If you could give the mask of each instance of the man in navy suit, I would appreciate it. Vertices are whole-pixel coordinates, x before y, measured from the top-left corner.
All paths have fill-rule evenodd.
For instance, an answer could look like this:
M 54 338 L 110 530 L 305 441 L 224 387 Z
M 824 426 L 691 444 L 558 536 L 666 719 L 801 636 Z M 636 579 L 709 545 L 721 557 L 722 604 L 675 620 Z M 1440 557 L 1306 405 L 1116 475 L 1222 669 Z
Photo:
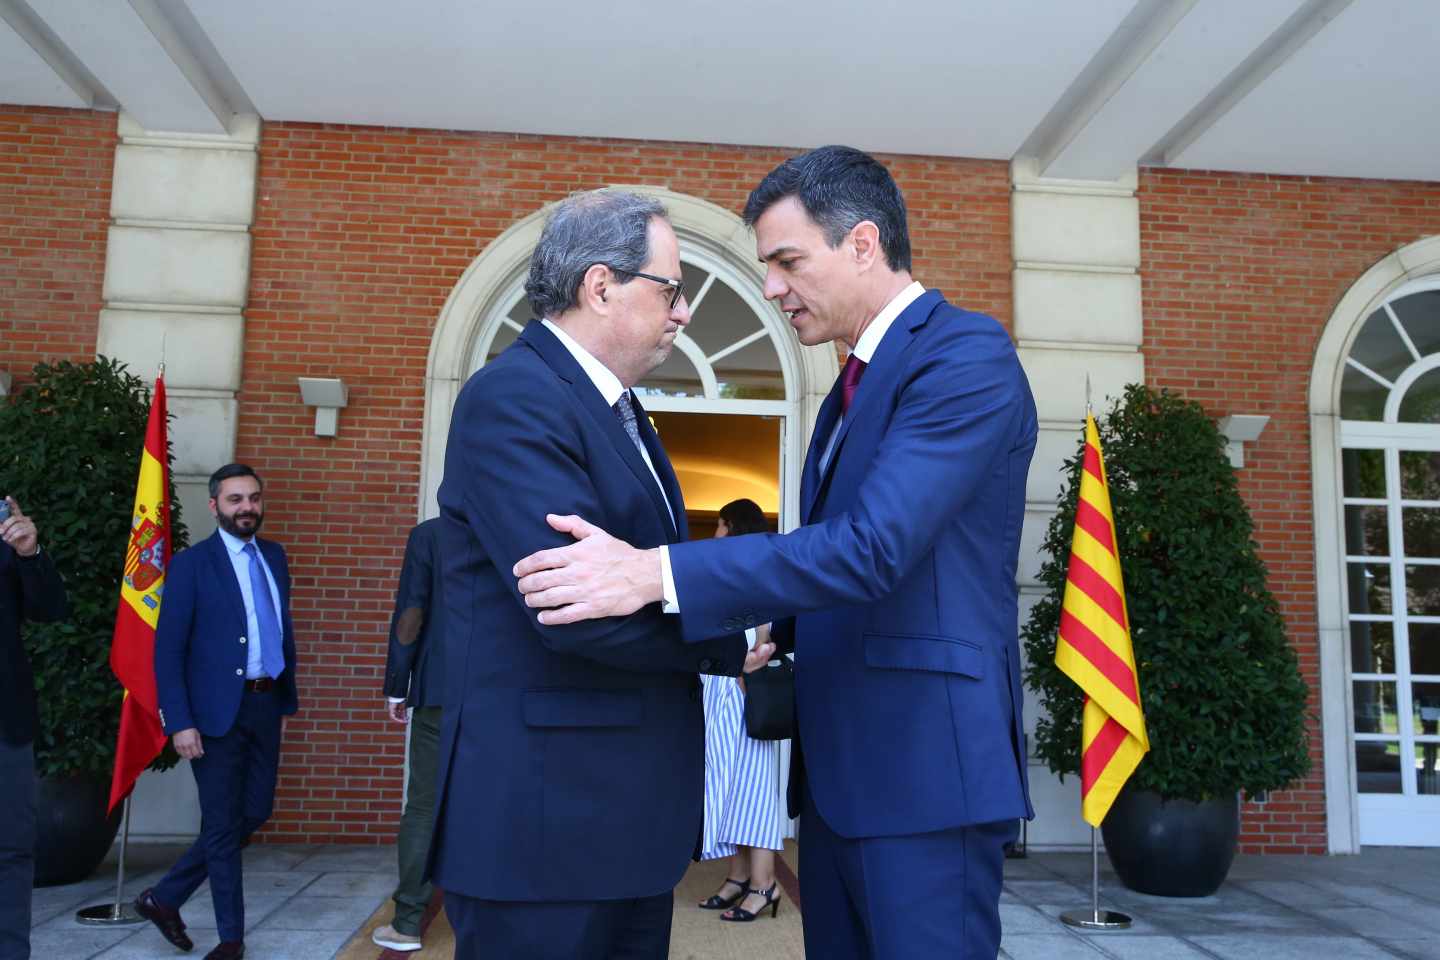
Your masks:
M 155 666 L 161 722 L 180 756 L 191 761 L 201 807 L 201 836 L 159 882 L 136 898 L 135 908 L 173 945 L 188 952 L 193 946 L 178 911 L 208 876 L 220 942 L 206 960 L 234 960 L 243 956 L 244 909 L 240 850 L 244 840 L 267 820 L 273 807 L 283 716 L 296 712 L 295 652 L 287 558 L 281 545 L 257 537 L 264 517 L 262 482 L 251 467 L 230 463 L 211 475 L 209 507 L 219 527 L 211 537 L 175 555 L 168 571 L 155 640 Z
M 667 956 L 674 890 L 699 842 L 703 805 L 704 738 L 698 673 L 735 675 L 763 661 L 733 629 L 687 643 L 676 620 L 652 608 L 597 622 L 556 627 L 542 625 L 520 595 L 511 568 L 531 550 L 568 541 L 544 522 L 546 508 L 556 505 L 600 519 L 633 542 L 649 547 L 682 542 L 687 534 L 685 509 L 675 474 L 631 388 L 665 359 L 690 316 L 684 299 L 677 238 L 658 201 L 613 190 L 571 196 L 552 211 L 531 260 L 526 292 L 536 316 L 513 345 L 469 379 L 454 407 L 440 495 L 447 688 L 441 734 L 439 802 L 431 858 L 462 960 L 662 960 Z
M 522 592 L 550 626 L 664 606 L 677 611 L 687 640 L 795 615 L 774 630 L 795 644 L 798 735 L 791 776 L 791 811 L 800 815 L 806 953 L 826 958 L 996 957 L 1004 845 L 1031 811 L 1023 752 L 1016 574 L 1025 482 L 1038 431 L 1034 402 L 1009 337 L 995 320 L 957 308 L 912 280 L 904 198 L 883 165 L 851 147 L 827 147 L 787 160 L 753 191 L 744 210 L 766 270 L 765 295 L 779 302 L 804 345 L 843 339 L 851 354 L 821 410 L 803 472 L 801 498 L 803 527 L 787 535 L 757 535 L 638 550 L 612 537 L 589 515 L 553 517 L 551 524 L 582 539 L 570 547 L 538 553 L 516 567 Z

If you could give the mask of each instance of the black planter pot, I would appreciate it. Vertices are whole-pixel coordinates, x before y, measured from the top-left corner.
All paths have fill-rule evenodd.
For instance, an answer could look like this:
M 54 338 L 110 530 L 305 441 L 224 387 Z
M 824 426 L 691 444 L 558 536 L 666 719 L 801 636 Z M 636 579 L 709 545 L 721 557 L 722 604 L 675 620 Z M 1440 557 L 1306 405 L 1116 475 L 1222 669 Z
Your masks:
M 1122 789 L 1101 827 L 1108 858 L 1124 885 L 1140 893 L 1176 897 L 1203 897 L 1214 893 L 1223 882 L 1236 854 L 1239 829 L 1239 795 L 1197 803 L 1185 800 L 1163 800 L 1158 793 L 1133 789 L 1128 785 Z
M 106 816 L 110 785 L 108 781 L 79 777 L 74 778 L 39 779 L 38 786 L 34 885 L 38 887 L 78 882 L 94 872 L 110 848 L 120 824 L 121 808 L 117 807 L 113 816 Z

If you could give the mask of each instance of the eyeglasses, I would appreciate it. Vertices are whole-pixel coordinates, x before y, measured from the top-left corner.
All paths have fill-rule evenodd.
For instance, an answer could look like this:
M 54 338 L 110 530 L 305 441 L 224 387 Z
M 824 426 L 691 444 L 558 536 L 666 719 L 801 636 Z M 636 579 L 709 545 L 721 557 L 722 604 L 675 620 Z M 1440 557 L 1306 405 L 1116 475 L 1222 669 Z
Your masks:
M 684 295 L 684 280 L 677 280 L 658 276 L 636 271 L 631 271 L 611 266 L 610 269 L 615 272 L 649 280 L 671 288 L 671 292 L 669 307 L 674 310 Z

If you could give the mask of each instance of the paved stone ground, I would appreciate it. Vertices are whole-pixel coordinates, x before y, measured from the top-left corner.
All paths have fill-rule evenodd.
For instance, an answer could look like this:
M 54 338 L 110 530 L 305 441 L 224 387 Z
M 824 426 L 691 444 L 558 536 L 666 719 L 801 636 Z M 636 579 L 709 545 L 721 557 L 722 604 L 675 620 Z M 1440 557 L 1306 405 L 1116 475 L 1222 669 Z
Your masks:
M 1440 960 L 1440 849 L 1375 848 L 1355 857 L 1239 857 L 1225 886 L 1212 898 L 1176 900 L 1138 895 L 1121 887 L 1102 858 L 1102 907 L 1128 912 L 1137 921 L 1129 932 L 1081 934 L 1061 924 L 1060 912 L 1089 907 L 1089 855 L 1044 853 L 1008 862 L 1002 909 L 1005 956 L 1013 960 L 1191 960 L 1369 960 L 1376 957 Z M 395 866 L 393 847 L 266 846 L 246 850 L 247 957 L 263 960 L 330 960 L 391 893 Z M 82 884 L 35 890 L 32 942 L 35 960 L 70 960 L 179 957 L 151 926 L 109 928 L 81 926 L 74 921 L 74 909 L 113 897 L 113 862 Z M 128 897 L 152 883 L 180 852 L 175 846 L 132 846 Z M 206 886 L 183 910 L 200 956 L 215 943 L 213 911 Z M 672 958 L 698 955 L 680 939 L 688 934 L 677 925 Z M 735 960 L 763 960 L 764 950 L 751 941 Z

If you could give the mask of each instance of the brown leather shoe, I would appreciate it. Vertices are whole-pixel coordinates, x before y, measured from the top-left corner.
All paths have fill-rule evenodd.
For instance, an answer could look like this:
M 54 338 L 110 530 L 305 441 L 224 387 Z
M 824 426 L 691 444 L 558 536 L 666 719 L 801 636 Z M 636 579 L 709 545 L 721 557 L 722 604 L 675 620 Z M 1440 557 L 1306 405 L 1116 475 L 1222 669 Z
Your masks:
M 167 907 L 159 903 L 154 897 L 152 889 L 147 888 L 135 899 L 134 906 L 137 913 L 154 924 L 166 941 L 182 951 L 189 951 L 193 949 L 193 942 L 185 932 L 186 928 L 177 909 Z
M 242 960 L 245 950 L 243 941 L 226 941 L 220 943 L 205 956 L 204 960 Z

